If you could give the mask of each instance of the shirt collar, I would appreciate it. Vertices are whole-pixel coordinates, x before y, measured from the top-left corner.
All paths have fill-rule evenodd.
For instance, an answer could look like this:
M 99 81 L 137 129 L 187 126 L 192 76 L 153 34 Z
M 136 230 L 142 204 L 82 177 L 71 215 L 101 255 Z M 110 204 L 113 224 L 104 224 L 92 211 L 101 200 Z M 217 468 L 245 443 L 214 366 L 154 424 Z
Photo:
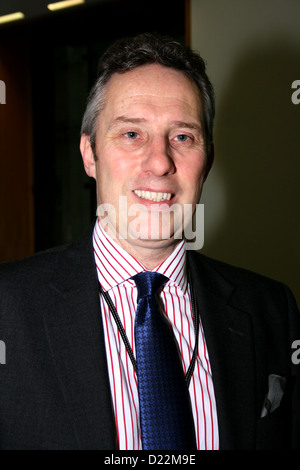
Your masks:
M 185 294 L 187 287 L 186 260 L 186 249 L 184 240 L 177 245 L 175 249 L 168 258 L 167 258 L 157 267 L 153 270 L 165 275 L 170 279 L 171 283 L 175 285 L 181 289 Z
M 99 282 L 104 290 L 104 292 L 122 283 L 138 273 L 144 271 L 148 270 L 132 256 L 128 253 L 105 232 L 97 219 L 94 229 L 93 236 L 93 243 L 95 260 Z M 176 247 L 169 257 L 153 270 L 162 274 L 170 279 L 169 284 L 177 285 L 185 294 L 187 287 L 186 264 L 186 255 L 185 242 L 181 241 Z

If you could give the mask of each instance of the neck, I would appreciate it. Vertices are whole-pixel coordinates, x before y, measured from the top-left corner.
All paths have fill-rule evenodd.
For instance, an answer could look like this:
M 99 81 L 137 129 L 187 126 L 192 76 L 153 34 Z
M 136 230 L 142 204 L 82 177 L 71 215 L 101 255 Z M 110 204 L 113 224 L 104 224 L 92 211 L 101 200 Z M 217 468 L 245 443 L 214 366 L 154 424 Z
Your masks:
M 115 240 L 123 249 L 137 260 L 141 264 L 148 270 L 152 270 L 161 264 L 166 259 L 170 256 L 178 244 L 180 240 L 172 243 L 160 243 L 156 241 L 152 244 L 150 240 L 148 244 L 132 244 L 126 240 Z

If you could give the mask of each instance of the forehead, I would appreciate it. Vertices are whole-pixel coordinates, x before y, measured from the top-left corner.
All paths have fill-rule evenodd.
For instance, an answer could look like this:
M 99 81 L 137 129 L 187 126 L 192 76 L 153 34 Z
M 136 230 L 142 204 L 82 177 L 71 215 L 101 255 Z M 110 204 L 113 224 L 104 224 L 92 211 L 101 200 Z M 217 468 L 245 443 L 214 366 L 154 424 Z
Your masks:
M 111 112 L 119 110 L 121 108 L 125 109 L 130 106 L 148 104 L 152 104 L 158 108 L 173 107 L 181 108 L 187 112 L 194 114 L 200 117 L 201 113 L 201 100 L 199 91 L 195 83 L 182 72 L 174 69 L 157 64 L 150 64 L 138 67 L 130 71 L 121 74 L 115 73 L 110 79 L 106 86 L 105 93 L 105 103 L 104 110 L 108 108 Z

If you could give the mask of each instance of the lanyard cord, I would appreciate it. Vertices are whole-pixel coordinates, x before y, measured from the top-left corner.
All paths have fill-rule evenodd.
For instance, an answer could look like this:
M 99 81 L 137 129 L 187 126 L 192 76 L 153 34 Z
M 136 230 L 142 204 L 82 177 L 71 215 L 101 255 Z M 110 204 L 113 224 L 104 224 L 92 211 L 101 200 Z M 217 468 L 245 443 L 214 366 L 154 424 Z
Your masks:
M 194 293 L 193 286 L 191 282 L 189 269 L 188 271 L 188 281 L 190 286 L 193 317 L 195 336 L 195 344 L 191 362 L 185 377 L 187 387 L 189 387 L 190 381 L 194 371 L 198 350 L 199 321 L 199 318 L 197 304 Z M 136 360 L 133 353 L 132 349 L 125 331 L 116 309 L 108 293 L 104 291 L 100 283 L 99 284 L 99 290 L 101 294 L 106 302 L 110 310 L 119 331 L 124 344 L 134 369 L 136 372 Z

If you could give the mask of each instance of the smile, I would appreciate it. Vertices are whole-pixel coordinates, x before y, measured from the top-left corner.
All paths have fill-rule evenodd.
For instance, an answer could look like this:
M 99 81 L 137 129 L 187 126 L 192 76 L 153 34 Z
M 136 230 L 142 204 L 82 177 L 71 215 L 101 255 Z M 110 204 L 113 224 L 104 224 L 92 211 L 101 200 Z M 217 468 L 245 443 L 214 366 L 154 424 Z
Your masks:
M 140 198 L 149 200 L 157 202 L 166 201 L 164 200 L 169 200 L 172 198 L 172 194 L 171 193 L 159 192 L 155 192 L 140 190 L 134 190 L 133 192 Z

